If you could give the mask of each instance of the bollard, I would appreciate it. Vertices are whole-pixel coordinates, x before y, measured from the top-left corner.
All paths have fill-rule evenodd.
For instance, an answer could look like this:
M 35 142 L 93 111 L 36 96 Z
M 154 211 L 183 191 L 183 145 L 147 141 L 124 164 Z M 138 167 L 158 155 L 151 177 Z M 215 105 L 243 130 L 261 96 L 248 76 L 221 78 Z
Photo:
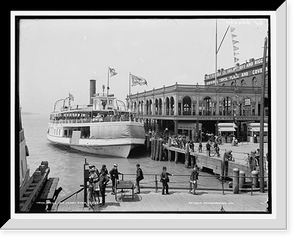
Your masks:
M 240 171 L 239 174 L 239 188 L 242 189 L 244 187 L 245 183 L 245 172 L 244 171 Z
M 252 182 L 253 180 L 253 185 L 256 189 L 258 186 L 258 172 L 254 170 L 254 171 L 251 172 L 253 178 Z
M 155 191 L 158 192 L 158 186 L 157 175 L 155 175 Z
M 233 179 L 232 183 L 233 181 L 232 185 L 233 183 L 232 189 L 233 187 L 233 192 L 234 194 L 238 194 L 239 192 L 239 170 L 238 168 L 234 168 L 233 171 Z

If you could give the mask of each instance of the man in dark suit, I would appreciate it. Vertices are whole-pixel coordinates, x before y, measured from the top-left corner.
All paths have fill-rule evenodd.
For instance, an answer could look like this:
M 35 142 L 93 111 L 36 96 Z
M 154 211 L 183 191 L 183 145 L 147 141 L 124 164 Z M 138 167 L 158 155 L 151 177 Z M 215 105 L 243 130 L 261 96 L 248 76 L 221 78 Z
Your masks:
M 168 188 L 169 190 L 168 184 L 169 180 L 169 176 L 173 176 L 174 175 L 167 172 L 167 168 L 165 167 L 163 167 L 163 172 L 162 170 L 160 182 L 162 182 L 162 195 L 169 194 Z
M 136 194 L 140 194 L 140 187 L 139 183 L 143 178 L 144 180 L 143 173 L 143 172 L 141 168 L 140 169 L 140 164 L 137 164 L 136 167 L 137 167 L 136 174 L 136 187 L 137 191 Z

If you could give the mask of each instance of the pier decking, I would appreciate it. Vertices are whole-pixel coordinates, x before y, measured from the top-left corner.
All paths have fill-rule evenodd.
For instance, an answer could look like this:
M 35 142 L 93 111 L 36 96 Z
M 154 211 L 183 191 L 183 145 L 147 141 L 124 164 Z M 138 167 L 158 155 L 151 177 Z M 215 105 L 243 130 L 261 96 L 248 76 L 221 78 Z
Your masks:
M 184 212 L 188 213 L 215 212 L 221 212 L 221 209 L 227 212 L 260 212 L 264 213 L 266 210 L 266 202 L 268 199 L 268 193 L 253 192 L 252 197 L 249 191 L 238 194 L 234 194 L 231 192 L 227 192 L 223 195 L 221 191 L 198 191 L 197 195 L 189 194 L 187 190 L 170 190 L 170 195 L 162 195 L 161 191 L 157 192 L 149 189 L 142 189 L 140 194 L 135 194 L 134 199 L 127 197 L 131 192 L 126 190 L 123 194 L 119 193 L 117 195 L 117 201 L 114 195 L 111 195 L 111 190 L 107 190 L 106 203 L 104 206 L 95 205 L 92 207 L 85 207 L 83 203 L 83 193 L 79 193 L 76 197 L 71 198 L 58 206 L 57 212 L 83 212 L 90 213 L 101 212 L 105 213 L 130 212 L 134 213 L 149 212 L 157 213 L 168 212 Z M 126 197 L 123 196 L 125 192 Z

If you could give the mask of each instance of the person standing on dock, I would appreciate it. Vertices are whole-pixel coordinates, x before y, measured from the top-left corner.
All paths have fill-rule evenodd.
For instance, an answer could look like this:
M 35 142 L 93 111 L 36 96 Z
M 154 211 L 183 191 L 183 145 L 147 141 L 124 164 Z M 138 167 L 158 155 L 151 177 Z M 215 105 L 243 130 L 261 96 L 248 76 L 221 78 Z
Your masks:
M 206 144 L 206 148 L 209 158 L 210 156 L 210 149 L 211 147 L 210 142 L 209 140 Z
M 233 160 L 232 151 L 233 150 L 227 150 L 229 151 L 225 151 L 221 165 L 221 177 L 222 175 L 221 179 L 223 179 L 227 177 L 228 175 L 228 162 L 231 160 Z
M 119 174 L 123 174 L 122 173 L 118 172 L 118 167 L 117 169 L 118 165 L 116 164 L 114 164 L 114 166 L 110 171 L 110 173 L 109 171 L 112 183 L 112 188 L 113 192 L 110 194 L 114 195 L 116 193 L 115 191 L 115 187 L 116 183 L 119 179 Z
M 136 174 L 136 187 L 137 191 L 136 194 L 140 194 L 140 186 L 139 182 L 144 179 L 143 174 L 143 172 L 141 168 L 140 169 L 140 164 L 136 164 L 136 169 L 137 167 Z
M 198 151 L 200 153 L 202 153 L 202 142 L 201 141 L 199 142 Z
M 193 195 L 196 195 L 197 182 L 198 178 L 198 173 L 199 175 L 198 170 L 199 170 L 197 165 L 195 165 L 192 172 L 190 176 L 190 189 L 189 193 L 192 193 L 192 189 L 193 191 Z
M 89 197 L 90 201 L 89 199 L 90 204 L 94 204 L 98 203 L 99 205 L 100 201 L 99 195 L 100 193 L 100 189 L 99 178 L 96 172 L 95 167 L 93 167 L 90 169 L 89 184 L 90 185 L 92 185 L 88 188 L 90 188 L 90 193 L 91 193 Z
M 106 186 L 109 181 L 108 175 L 108 171 L 106 167 L 106 165 L 103 165 L 100 172 L 99 185 L 100 183 L 100 190 L 102 201 L 100 205 L 100 206 L 104 206 L 105 204 L 105 196 Z
M 162 170 L 160 182 L 162 182 L 162 195 L 169 194 L 169 188 L 168 184 L 169 180 L 169 176 L 173 176 L 174 175 L 167 172 L 167 168 L 165 167 L 163 167 L 163 172 Z

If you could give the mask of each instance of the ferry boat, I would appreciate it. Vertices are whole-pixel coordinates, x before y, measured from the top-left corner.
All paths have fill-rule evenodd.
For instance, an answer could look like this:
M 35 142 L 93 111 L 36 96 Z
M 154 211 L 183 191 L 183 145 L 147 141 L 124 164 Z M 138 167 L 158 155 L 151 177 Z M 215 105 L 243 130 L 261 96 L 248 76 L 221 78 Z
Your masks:
M 145 144 L 145 135 L 144 124 L 135 117 L 135 114 L 126 109 L 126 105 L 111 94 L 104 94 L 104 87 L 103 94 L 96 93 L 96 80 L 90 80 L 90 105 L 71 107 L 70 102 L 74 97 L 70 94 L 65 100 L 61 99 L 56 102 L 69 100 L 69 105 L 64 104 L 58 112 L 54 104 L 54 110 L 51 114 L 47 134 L 47 138 L 50 142 L 68 147 L 79 151 L 108 156 L 122 157 L 127 158 L 133 148 Z

